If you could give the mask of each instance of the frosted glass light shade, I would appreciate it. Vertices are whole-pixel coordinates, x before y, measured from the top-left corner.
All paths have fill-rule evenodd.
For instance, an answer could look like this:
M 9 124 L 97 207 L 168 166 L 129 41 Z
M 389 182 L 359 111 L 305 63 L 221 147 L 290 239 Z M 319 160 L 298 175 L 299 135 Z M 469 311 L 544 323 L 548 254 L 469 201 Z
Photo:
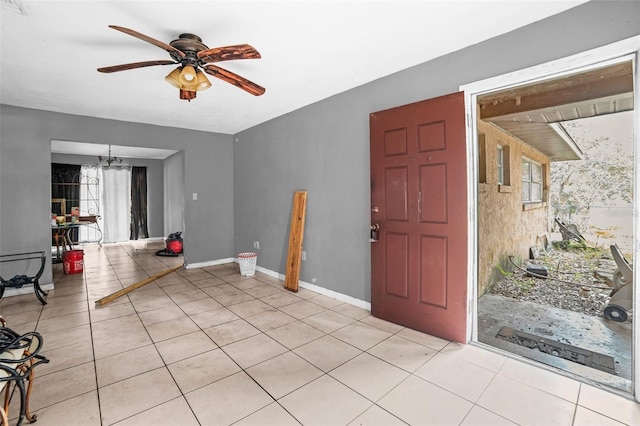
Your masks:
M 165 78 L 168 83 L 177 88 L 180 89 L 180 99 L 190 100 L 196 97 L 196 91 L 206 90 L 212 85 L 202 71 L 194 69 L 191 65 L 186 65 L 183 67 L 179 67 L 170 72 Z
M 166 81 L 171 85 L 175 87 L 180 89 L 181 88 L 181 84 L 179 80 L 181 69 L 178 67 L 171 72 L 165 77 L 165 81 Z
M 198 70 L 196 72 L 196 81 L 197 85 L 196 90 L 200 91 L 205 90 L 211 87 L 211 83 L 210 82 L 202 71 Z
M 191 84 L 195 82 L 197 78 L 195 69 L 191 66 L 189 65 L 185 65 L 180 73 L 178 80 L 179 80 L 181 84 L 186 85 L 187 85 Z

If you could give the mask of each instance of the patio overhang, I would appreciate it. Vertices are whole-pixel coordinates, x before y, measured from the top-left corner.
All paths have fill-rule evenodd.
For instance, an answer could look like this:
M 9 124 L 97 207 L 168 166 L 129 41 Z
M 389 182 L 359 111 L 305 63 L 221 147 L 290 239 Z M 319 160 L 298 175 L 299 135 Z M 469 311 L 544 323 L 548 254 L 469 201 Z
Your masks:
M 583 153 L 562 126 L 561 122 L 633 110 L 633 72 L 631 60 L 572 75 L 568 75 L 545 81 L 503 90 L 479 97 L 480 119 L 493 124 L 547 155 L 553 161 L 580 160 Z

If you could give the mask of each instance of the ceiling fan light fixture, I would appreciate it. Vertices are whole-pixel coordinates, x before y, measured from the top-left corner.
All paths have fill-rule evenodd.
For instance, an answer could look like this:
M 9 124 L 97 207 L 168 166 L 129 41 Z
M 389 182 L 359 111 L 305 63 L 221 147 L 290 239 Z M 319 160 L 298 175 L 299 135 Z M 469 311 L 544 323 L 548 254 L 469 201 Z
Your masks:
M 181 69 L 182 68 L 178 67 L 172 71 L 165 77 L 165 81 L 171 85 L 175 87 L 180 89 L 182 86 L 179 80 L 179 78 L 181 71 Z
M 196 74 L 196 90 L 199 91 L 205 90 L 211 87 L 211 83 L 210 82 L 203 72 L 197 69 Z
M 194 68 L 190 65 L 185 65 L 182 69 L 179 76 L 179 80 L 182 85 L 189 85 L 195 82 L 197 78 L 196 72 Z
M 259 96 L 265 93 L 264 88 L 232 72 L 211 64 L 215 62 L 242 59 L 256 59 L 262 56 L 251 46 L 247 44 L 224 46 L 210 49 L 203 43 L 201 37 L 188 33 L 180 34 L 179 38 L 168 44 L 150 37 L 131 29 L 110 24 L 109 27 L 154 45 L 169 53 L 172 60 L 157 60 L 137 62 L 98 68 L 97 71 L 103 73 L 110 73 L 158 65 L 179 65 L 164 78 L 172 86 L 179 89 L 180 99 L 190 100 L 196 98 L 196 92 L 211 88 L 211 83 L 200 68 L 204 66 L 204 71 L 255 96 Z

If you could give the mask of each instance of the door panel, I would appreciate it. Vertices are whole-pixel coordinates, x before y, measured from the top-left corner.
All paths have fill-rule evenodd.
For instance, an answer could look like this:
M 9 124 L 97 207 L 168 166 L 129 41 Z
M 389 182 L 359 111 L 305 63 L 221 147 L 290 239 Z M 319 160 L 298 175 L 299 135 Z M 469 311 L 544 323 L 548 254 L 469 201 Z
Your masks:
M 421 239 L 421 273 L 420 302 L 447 309 L 447 277 L 445 265 L 447 265 L 447 238 L 440 236 L 427 236 L 423 235 Z
M 398 129 L 392 130 L 385 132 L 384 137 L 384 148 L 385 156 L 402 155 L 407 154 L 406 135 L 406 129 Z
M 467 288 L 467 183 L 464 108 L 463 93 L 457 93 L 371 114 L 370 125 L 372 223 L 380 224 L 379 239 L 372 244 L 372 315 L 443 338 L 462 342 L 466 342 Z
M 437 121 L 439 122 L 423 124 L 418 127 L 419 135 L 419 146 L 420 152 L 431 152 L 446 149 L 446 136 L 445 121 Z
M 420 167 L 419 184 L 420 210 L 419 208 L 420 217 L 420 221 L 424 223 L 430 222 L 447 224 L 447 164 L 435 164 L 433 165 L 425 165 Z
M 387 196 L 385 200 L 386 220 L 408 221 L 408 171 L 407 167 L 397 167 L 391 168 L 385 170 L 385 179 L 384 186 L 387 190 Z
M 407 234 L 394 233 L 390 232 L 385 234 L 385 244 L 389 249 L 386 258 L 386 293 L 405 298 L 409 295 L 407 286 L 409 273 L 407 261 L 409 249 L 409 239 Z

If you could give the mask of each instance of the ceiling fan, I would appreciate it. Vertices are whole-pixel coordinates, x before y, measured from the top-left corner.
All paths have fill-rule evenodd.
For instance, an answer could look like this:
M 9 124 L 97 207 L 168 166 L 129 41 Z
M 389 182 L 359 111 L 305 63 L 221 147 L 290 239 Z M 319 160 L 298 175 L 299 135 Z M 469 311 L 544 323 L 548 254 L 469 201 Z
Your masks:
M 167 44 L 130 29 L 109 24 L 109 27 L 152 44 L 168 52 L 173 60 L 157 60 L 138 62 L 99 68 L 97 70 L 104 73 L 109 73 L 157 65 L 179 65 L 164 78 L 167 82 L 180 90 L 180 98 L 189 101 L 197 96 L 195 92 L 207 89 L 212 85 L 202 71 L 231 84 L 255 96 L 259 96 L 266 92 L 264 88 L 232 72 L 212 64 L 221 61 L 244 59 L 261 59 L 260 53 L 248 44 L 243 44 L 212 48 L 207 47 L 199 36 L 188 33 L 180 34 L 178 39 L 174 40 Z

